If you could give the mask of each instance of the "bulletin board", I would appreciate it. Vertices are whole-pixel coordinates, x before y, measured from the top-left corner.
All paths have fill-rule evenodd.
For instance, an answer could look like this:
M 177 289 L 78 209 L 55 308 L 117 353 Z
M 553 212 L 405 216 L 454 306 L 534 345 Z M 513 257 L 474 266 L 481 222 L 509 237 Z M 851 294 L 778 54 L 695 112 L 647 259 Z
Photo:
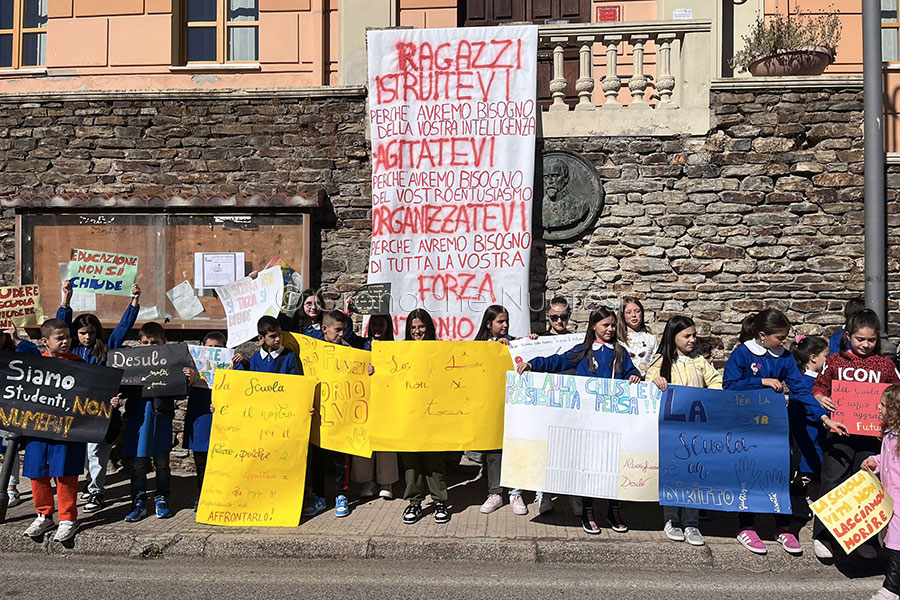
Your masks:
M 18 261 L 21 283 L 36 283 L 41 287 L 43 309 L 47 316 L 55 315 L 61 299 L 60 263 L 67 262 L 72 248 L 137 255 L 139 259 L 137 281 L 142 290 L 141 305 L 146 310 L 156 306 L 158 316 L 154 320 L 167 323 L 167 327 L 189 329 L 225 328 L 224 311 L 216 294 L 198 296 L 205 312 L 189 320 L 181 319 L 165 293 L 186 280 L 194 285 L 194 254 L 200 252 L 244 252 L 245 273 L 260 270 L 275 257 L 279 257 L 301 274 L 304 287 L 309 286 L 310 214 L 297 211 L 278 213 L 202 213 L 150 214 L 136 213 L 86 214 L 26 213 L 17 216 Z M 95 313 L 107 329 L 117 325 L 130 299 L 122 296 L 97 295 Z

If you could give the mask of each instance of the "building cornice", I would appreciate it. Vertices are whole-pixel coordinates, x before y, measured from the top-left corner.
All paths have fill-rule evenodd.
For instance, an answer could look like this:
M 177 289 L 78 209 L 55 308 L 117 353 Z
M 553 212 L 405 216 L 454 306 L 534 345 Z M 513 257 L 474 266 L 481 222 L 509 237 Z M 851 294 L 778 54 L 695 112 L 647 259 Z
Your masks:
M 367 94 L 367 86 L 323 86 L 299 88 L 236 88 L 208 89 L 129 90 L 72 91 L 20 92 L 0 92 L 0 102 L 72 101 L 100 101 L 128 99 L 153 100 L 217 99 L 230 100 L 241 99 L 262 100 L 275 98 L 287 100 L 298 99 L 365 98 Z

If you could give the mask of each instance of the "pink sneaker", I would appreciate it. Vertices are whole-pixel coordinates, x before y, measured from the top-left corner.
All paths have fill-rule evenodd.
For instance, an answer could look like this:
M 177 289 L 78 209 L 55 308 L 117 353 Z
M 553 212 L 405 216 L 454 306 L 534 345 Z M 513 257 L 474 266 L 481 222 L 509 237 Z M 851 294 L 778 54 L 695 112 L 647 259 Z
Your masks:
M 795 536 L 788 530 L 784 529 L 785 530 L 778 530 L 776 539 L 781 545 L 786 552 L 796 555 L 802 554 L 803 550 L 801 545 Z
M 765 545 L 761 540 L 755 530 L 751 529 L 745 529 L 738 534 L 737 539 L 743 546 L 752 552 L 758 554 L 763 555 L 767 553 L 767 549 Z
M 502 497 L 498 494 L 490 494 L 486 500 L 480 508 L 480 512 L 484 514 L 488 514 L 493 512 L 502 506 Z
M 513 512 L 517 515 L 528 515 L 528 509 L 521 496 L 522 495 L 510 495 L 510 502 Z

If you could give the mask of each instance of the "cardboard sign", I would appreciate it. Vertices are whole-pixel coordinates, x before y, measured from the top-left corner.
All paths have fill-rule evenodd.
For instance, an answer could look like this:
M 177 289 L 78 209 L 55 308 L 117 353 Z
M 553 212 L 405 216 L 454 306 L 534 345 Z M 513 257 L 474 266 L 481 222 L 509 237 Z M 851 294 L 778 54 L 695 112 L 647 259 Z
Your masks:
M 472 340 L 483 312 L 490 304 L 502 304 L 510 310 L 510 335 L 520 337 L 530 333 L 529 282 L 536 126 L 537 26 L 508 26 L 501 27 L 437 28 L 374 30 L 367 31 L 369 87 L 368 112 L 372 151 L 372 232 L 367 283 L 390 283 L 395 303 L 391 314 L 406 314 L 415 307 L 427 309 L 434 318 L 439 340 Z M 398 318 L 395 335 L 404 327 Z
M 79 442 L 101 442 L 106 435 L 112 410 L 110 400 L 117 395 L 122 374 L 121 370 L 73 361 L 3 351 L 0 355 L 0 428 L 33 437 Z
M 233 367 L 233 358 L 235 353 L 233 349 L 206 346 L 188 345 L 188 350 L 193 361 L 195 370 L 199 373 L 199 378 L 195 383 L 196 386 L 210 388 L 212 387 L 216 370 L 231 370 Z
M 832 385 L 832 391 L 831 398 L 837 406 L 832 415 L 832 419 L 843 424 L 847 427 L 850 434 L 877 437 L 881 435 L 881 415 L 878 406 L 883 391 L 889 384 L 833 380 Z
M 99 251 L 72 249 L 68 266 L 68 277 L 75 292 L 84 292 L 98 294 L 126 296 L 131 296 L 131 291 L 137 275 L 138 265 L 138 256 Z
M 220 371 L 216 376 L 212 394 L 212 403 L 216 411 L 213 417 L 207 466 L 196 518 L 197 522 L 225 526 L 296 527 L 300 521 L 303 501 L 312 404 L 316 383 L 311 377 L 238 371 Z
M 505 487 L 534 490 L 588 497 L 644 501 L 658 501 L 658 417 L 662 393 L 653 383 L 630 384 L 626 381 L 543 373 L 509 371 L 506 376 L 506 396 L 501 483 Z
M 876 534 L 888 524 L 893 514 L 893 502 L 891 497 L 887 494 L 878 478 L 870 472 L 861 470 L 811 505 L 812 510 L 848 554 Z
M 110 351 L 107 360 L 109 366 L 123 370 L 122 385 L 142 385 L 144 397 L 183 396 L 187 394 L 187 380 L 182 369 L 192 365 L 185 344 L 168 344 L 158 346 L 145 346 L 119 349 Z
M 372 360 L 375 371 L 373 378 L 369 429 L 372 451 L 446 451 L 498 449 L 502 447 L 504 402 L 506 373 L 513 365 L 505 345 L 495 342 L 394 341 L 373 343 Z
M 321 448 L 368 458 L 372 455 L 372 448 L 369 442 L 369 395 L 373 380 L 369 373 L 372 352 L 328 343 L 308 336 L 283 332 L 281 341 L 287 349 L 296 352 L 303 366 L 303 374 L 317 380 L 315 410 L 310 437 L 312 443 Z
M 352 312 L 363 315 L 390 315 L 391 311 L 391 284 L 389 283 L 371 284 L 363 286 L 353 295 L 349 307 Z
M 565 353 L 584 341 L 586 335 L 577 333 L 560 335 L 548 335 L 532 340 L 526 337 L 511 341 L 508 346 L 514 362 L 517 366 L 520 362 L 527 362 L 538 357 L 543 357 Z
M 260 271 L 256 278 L 245 277 L 231 284 L 215 288 L 226 313 L 228 333 L 226 346 L 232 348 L 258 336 L 257 323 L 260 317 L 267 315 L 278 318 L 284 290 L 281 268 L 276 266 Z
M 40 326 L 45 319 L 42 309 L 40 291 L 37 285 L 0 287 L 0 329 L 5 330 L 11 325 L 21 328 L 22 327 Z
M 784 396 L 771 390 L 716 390 L 670 385 L 664 397 L 659 426 L 660 485 L 659 496 L 661 505 L 712 509 L 720 511 L 791 514 L 789 491 L 790 469 L 788 420 Z

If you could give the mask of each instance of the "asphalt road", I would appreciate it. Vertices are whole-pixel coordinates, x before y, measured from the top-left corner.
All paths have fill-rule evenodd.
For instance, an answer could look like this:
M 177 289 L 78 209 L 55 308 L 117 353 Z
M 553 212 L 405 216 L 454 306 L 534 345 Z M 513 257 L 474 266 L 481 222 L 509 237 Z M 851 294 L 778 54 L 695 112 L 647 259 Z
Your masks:
M 866 600 L 881 586 L 881 577 L 849 579 L 836 572 L 797 575 L 710 570 L 698 572 L 609 571 L 597 566 L 524 564 L 418 563 L 367 560 L 363 561 L 205 560 L 168 558 L 152 560 L 82 556 L 14 555 L 0 555 L 0 598 L 45 600 L 49 598 L 239 600 L 289 598 L 349 600 L 363 599 L 398 600 L 425 598 L 432 600 L 464 599 L 469 600 L 545 600 L 551 598 L 659 599 L 824 600 Z

